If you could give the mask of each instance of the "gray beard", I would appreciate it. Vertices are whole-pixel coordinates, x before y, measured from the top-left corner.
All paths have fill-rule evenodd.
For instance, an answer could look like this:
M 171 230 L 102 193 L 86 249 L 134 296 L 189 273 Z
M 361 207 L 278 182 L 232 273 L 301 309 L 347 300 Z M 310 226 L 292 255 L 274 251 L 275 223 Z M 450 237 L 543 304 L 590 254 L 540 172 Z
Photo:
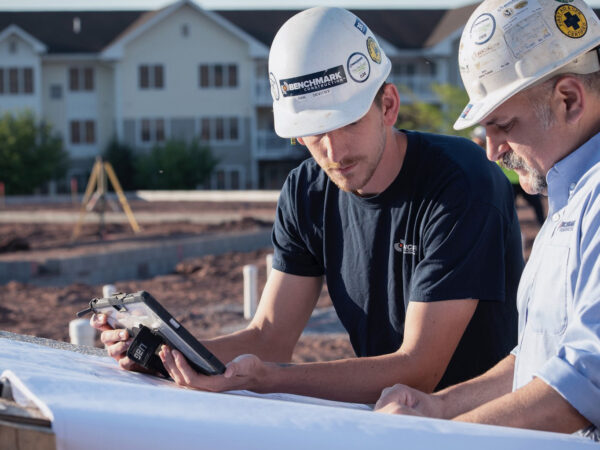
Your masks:
M 500 162 L 501 166 L 509 170 L 522 169 L 528 173 L 531 182 L 530 185 L 531 189 L 536 193 L 544 193 L 547 189 L 547 183 L 545 177 L 538 171 L 528 166 L 523 159 L 518 156 L 512 151 L 511 151 L 504 154 Z

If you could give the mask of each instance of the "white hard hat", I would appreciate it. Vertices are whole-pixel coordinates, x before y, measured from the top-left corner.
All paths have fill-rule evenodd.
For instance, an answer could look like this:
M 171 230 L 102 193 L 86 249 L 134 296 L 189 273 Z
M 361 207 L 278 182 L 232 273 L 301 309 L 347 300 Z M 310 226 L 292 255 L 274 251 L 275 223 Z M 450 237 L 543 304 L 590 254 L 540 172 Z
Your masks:
M 457 130 L 469 127 L 480 121 L 505 101 L 520 91 L 560 73 L 586 74 L 600 70 L 597 51 L 593 51 L 600 43 L 600 21 L 592 9 L 583 0 L 486 0 L 474 11 L 464 29 L 459 49 L 459 63 L 462 79 L 470 99 L 468 104 L 454 125 Z
M 282 137 L 300 137 L 324 133 L 342 127 L 358 120 L 367 113 L 379 89 L 386 79 L 391 69 L 391 63 L 381 48 L 372 32 L 358 17 L 346 10 L 338 8 L 316 7 L 301 12 L 291 18 L 280 28 L 273 41 L 269 57 L 269 73 L 273 103 L 275 132 Z

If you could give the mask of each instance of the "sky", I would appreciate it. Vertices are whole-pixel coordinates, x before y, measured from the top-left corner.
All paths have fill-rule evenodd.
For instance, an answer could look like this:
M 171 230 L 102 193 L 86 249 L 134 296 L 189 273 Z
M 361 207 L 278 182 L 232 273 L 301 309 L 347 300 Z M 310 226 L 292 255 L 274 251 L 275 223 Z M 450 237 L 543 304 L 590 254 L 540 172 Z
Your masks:
M 196 0 L 199 5 L 206 9 L 302 9 L 318 5 L 325 6 L 339 6 L 351 9 L 370 8 L 438 8 L 447 9 L 449 5 L 449 0 L 315 0 L 311 1 L 307 0 Z M 0 10 L 89 10 L 116 9 L 145 10 L 156 9 L 170 3 L 174 0 L 0 0 Z M 452 6 L 457 7 L 476 2 L 478 0 L 451 0 Z M 600 8 L 600 0 L 589 0 L 588 4 L 593 7 Z

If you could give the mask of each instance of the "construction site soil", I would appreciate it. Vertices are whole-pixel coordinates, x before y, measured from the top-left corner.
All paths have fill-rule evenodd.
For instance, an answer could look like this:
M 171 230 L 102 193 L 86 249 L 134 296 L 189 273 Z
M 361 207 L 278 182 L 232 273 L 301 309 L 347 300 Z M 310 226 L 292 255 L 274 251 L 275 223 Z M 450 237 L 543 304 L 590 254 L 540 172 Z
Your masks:
M 128 223 L 107 223 L 100 229 L 99 224 L 84 224 L 78 242 L 70 243 L 74 223 L 10 223 L 6 218 L 13 211 L 51 212 L 56 211 L 77 211 L 71 204 L 10 205 L 1 210 L 5 218 L 0 225 L 0 255 L 20 253 L 30 255 L 41 252 L 59 255 L 77 247 L 86 252 L 101 251 L 102 245 L 110 242 L 112 246 L 138 239 L 159 240 L 167 236 L 187 236 L 258 229 L 272 225 L 264 219 L 265 215 L 274 215 L 275 203 L 215 202 L 139 202 L 131 203 L 134 212 L 156 212 L 156 222 L 142 224 L 142 231 L 134 235 Z M 243 265 L 254 264 L 258 269 L 258 284 L 260 292 L 266 280 L 266 256 L 273 249 L 266 249 L 245 253 L 235 252 L 184 260 L 176 266 L 172 273 L 143 280 L 131 280 L 114 283 L 120 292 L 148 291 L 156 298 L 193 334 L 200 339 L 212 337 L 241 328 L 247 324 L 243 317 Z M 77 311 L 85 309 L 89 300 L 102 294 L 102 285 L 73 284 L 66 286 L 40 286 L 12 281 L 0 287 L 0 330 L 64 341 L 69 341 L 68 326 Z M 304 333 L 294 351 L 293 361 L 322 361 L 354 356 L 347 337 L 342 333 Z M 192 215 L 219 211 L 226 213 L 237 212 L 240 218 L 216 223 L 195 223 L 188 221 L 164 221 L 158 217 L 168 218 L 168 213 L 188 213 Z M 526 257 L 538 228 L 533 219 L 533 213 L 523 204 L 517 203 L 524 237 Z M 330 308 L 331 304 L 325 285 L 316 308 Z

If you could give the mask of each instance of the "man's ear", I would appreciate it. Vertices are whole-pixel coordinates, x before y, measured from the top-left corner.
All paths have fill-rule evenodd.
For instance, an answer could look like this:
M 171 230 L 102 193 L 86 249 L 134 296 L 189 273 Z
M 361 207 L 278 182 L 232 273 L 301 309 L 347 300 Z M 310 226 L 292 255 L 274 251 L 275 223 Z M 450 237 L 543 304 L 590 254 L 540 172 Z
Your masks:
M 385 125 L 390 126 L 394 126 L 397 120 L 400 103 L 400 99 L 398 91 L 396 87 L 393 83 L 387 83 L 384 88 L 384 91 L 381 100 L 382 109 L 384 116 L 384 121 Z
M 559 103 L 558 113 L 563 115 L 565 122 L 573 124 L 579 121 L 583 116 L 586 105 L 585 92 L 585 88 L 582 82 L 576 77 L 568 75 L 559 79 L 556 84 L 554 90 L 555 97 Z
M 305 146 L 305 144 L 303 138 L 299 137 L 297 138 L 295 138 L 298 143 L 304 146 Z

